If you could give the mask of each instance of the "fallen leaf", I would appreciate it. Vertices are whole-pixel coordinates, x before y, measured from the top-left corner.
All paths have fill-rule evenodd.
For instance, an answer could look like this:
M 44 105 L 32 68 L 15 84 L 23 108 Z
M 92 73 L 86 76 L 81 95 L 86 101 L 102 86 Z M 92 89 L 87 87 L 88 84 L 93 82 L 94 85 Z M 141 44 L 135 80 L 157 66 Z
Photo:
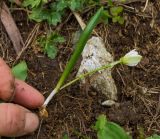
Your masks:
M 2 16 L 0 16 L 2 23 L 4 26 L 13 44 L 15 50 L 17 54 L 19 53 L 24 45 L 24 43 L 21 35 L 18 28 L 17 27 L 9 10 L 6 4 L 3 1 L 2 6 L 1 12 L 0 15 Z

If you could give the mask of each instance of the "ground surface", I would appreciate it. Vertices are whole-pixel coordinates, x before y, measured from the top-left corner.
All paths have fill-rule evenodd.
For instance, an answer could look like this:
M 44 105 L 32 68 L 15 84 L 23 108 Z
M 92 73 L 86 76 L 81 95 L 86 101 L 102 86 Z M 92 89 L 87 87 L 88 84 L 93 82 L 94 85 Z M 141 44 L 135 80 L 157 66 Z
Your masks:
M 159 92 L 160 94 L 160 2 L 156 1 L 150 1 L 145 13 L 138 12 L 144 8 L 144 3 L 137 2 L 127 5 L 130 7 L 125 7 L 124 15 L 126 19 L 126 23 L 123 26 L 115 24 L 105 25 L 99 25 L 96 29 L 97 33 L 102 37 L 106 45 L 107 50 L 114 55 L 115 59 L 117 59 L 134 48 L 138 50 L 143 57 L 142 61 L 137 67 L 132 68 L 125 66 L 117 66 L 112 72 L 114 78 L 118 89 L 118 93 L 119 97 L 117 102 L 121 105 L 109 108 L 100 105 L 105 100 L 104 96 L 95 90 L 94 90 L 87 84 L 84 86 L 80 86 L 78 82 L 72 86 L 65 89 L 55 96 L 48 108 L 49 118 L 43 121 L 39 133 L 39 139 L 61 139 L 65 133 L 69 135 L 71 139 L 75 139 L 82 138 L 87 139 L 88 136 L 92 139 L 96 138 L 96 135 L 91 127 L 95 122 L 98 115 L 103 113 L 106 114 L 109 120 L 117 123 L 124 127 L 134 138 L 138 138 L 140 128 L 144 128 L 145 133 L 147 136 L 154 133 L 160 133 L 160 118 L 159 114 L 160 100 Z M 62 33 L 67 41 L 65 44 L 59 46 L 59 53 L 55 60 L 51 60 L 39 52 L 37 53 L 38 48 L 34 42 L 31 47 L 30 45 L 20 59 L 26 60 L 29 68 L 29 77 L 27 82 L 38 89 L 47 96 L 48 94 L 54 87 L 65 66 L 66 62 L 69 58 L 73 50 L 71 42 L 72 34 L 79 29 L 79 25 L 72 14 L 67 21 L 62 27 L 60 33 Z M 16 55 L 12 45 L 2 25 L 1 25 L 0 31 L 1 57 L 2 55 L 11 67 L 16 57 Z M 15 9 L 12 13 L 18 27 L 24 39 L 25 40 L 34 27 L 35 23 L 31 22 L 28 22 L 27 17 L 23 11 L 16 11 Z M 37 135 L 38 131 L 31 135 L 19 138 L 20 139 L 35 139 Z M 38 34 L 42 34 L 48 26 L 44 24 L 40 28 Z M 90 12 L 82 14 L 82 17 L 89 17 L 93 11 L 88 11 Z M 70 79 L 74 77 L 78 68 L 78 63 L 70 78 Z M 138 11 L 132 11 L 131 7 L 135 7 Z

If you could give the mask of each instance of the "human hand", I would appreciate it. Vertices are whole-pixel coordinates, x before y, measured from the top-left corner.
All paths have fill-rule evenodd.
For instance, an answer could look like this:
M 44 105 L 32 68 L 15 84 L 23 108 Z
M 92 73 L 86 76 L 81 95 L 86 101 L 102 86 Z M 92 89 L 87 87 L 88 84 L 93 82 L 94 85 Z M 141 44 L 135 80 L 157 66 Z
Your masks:
M 44 101 L 44 97 L 35 89 L 30 86 L 24 82 L 16 79 L 13 76 L 10 69 L 2 59 L 0 57 L 0 99 L 1 99 L 6 102 L 10 102 L 12 99 L 12 101 L 17 104 L 9 103 L 0 103 L 0 136 L 13 137 L 21 136 L 32 132 L 36 130 L 39 124 L 39 121 L 38 116 L 33 113 L 27 109 L 26 108 L 34 109 L 42 105 Z

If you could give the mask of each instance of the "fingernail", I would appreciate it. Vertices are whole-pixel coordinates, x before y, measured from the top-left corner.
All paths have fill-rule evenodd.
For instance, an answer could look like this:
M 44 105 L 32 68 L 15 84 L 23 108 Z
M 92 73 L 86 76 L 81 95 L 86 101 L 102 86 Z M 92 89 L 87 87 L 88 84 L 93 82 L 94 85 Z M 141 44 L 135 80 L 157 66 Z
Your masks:
M 38 128 L 39 122 L 38 116 L 32 113 L 26 113 L 25 118 L 25 127 L 24 132 L 27 134 L 33 132 Z

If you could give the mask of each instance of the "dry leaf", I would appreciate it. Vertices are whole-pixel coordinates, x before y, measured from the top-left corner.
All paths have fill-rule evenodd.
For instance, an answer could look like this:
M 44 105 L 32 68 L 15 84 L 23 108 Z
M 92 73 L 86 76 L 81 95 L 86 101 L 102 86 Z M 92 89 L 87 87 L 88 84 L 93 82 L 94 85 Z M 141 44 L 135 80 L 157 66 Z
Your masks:
M 2 5 L 1 14 L 1 20 L 11 40 L 13 44 L 15 50 L 17 54 L 20 52 L 24 44 L 23 40 L 18 28 L 17 27 L 7 6 L 3 1 Z

